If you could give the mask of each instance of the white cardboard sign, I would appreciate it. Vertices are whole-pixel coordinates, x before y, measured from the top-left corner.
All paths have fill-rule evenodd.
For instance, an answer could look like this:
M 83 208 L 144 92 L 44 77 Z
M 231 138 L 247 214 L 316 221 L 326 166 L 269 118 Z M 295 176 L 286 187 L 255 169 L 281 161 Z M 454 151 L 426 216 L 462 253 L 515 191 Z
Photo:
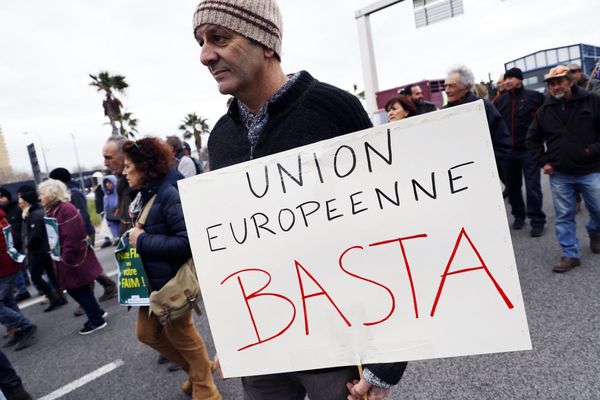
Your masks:
M 244 376 L 367 363 L 403 361 L 532 349 L 522 296 L 483 103 L 477 102 L 350 134 L 186 179 L 179 184 L 188 233 L 212 333 L 225 377 Z

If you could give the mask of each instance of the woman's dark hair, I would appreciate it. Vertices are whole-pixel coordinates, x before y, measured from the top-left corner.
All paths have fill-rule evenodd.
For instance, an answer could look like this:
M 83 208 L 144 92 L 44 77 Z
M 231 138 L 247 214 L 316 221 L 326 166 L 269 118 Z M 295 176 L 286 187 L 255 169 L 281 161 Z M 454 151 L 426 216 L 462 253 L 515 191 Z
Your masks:
M 406 96 L 402 94 L 393 97 L 386 103 L 384 108 L 387 113 L 395 103 L 399 103 L 408 113 L 407 117 L 409 117 L 417 115 L 416 108 L 412 101 Z
M 144 182 L 161 179 L 168 173 L 173 161 L 171 150 L 169 145 L 161 139 L 153 137 L 147 137 L 136 141 L 127 141 L 123 146 L 124 155 L 134 164 L 136 169 L 142 176 Z

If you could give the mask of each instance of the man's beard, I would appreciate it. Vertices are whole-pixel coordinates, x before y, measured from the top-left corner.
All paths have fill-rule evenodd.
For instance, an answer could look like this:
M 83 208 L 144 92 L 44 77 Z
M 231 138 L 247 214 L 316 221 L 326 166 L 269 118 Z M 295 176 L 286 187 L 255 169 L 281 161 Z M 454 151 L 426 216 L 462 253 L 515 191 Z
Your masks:
M 552 94 L 550 95 L 556 100 L 561 100 L 566 96 L 566 92 L 563 91 L 557 94 L 556 95 Z

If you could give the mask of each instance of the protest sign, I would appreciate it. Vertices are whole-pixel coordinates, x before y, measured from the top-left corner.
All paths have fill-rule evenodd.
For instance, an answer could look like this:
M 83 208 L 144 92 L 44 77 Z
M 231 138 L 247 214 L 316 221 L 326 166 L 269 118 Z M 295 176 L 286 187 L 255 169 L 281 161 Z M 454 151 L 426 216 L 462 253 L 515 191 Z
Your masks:
M 44 217 L 45 226 L 47 234 L 50 250 L 50 255 L 52 259 L 58 262 L 61 261 L 60 245 L 59 236 L 59 228 L 58 223 L 56 218 L 48 217 Z
M 14 246 L 14 242 L 12 234 L 12 227 L 9 225 L 3 228 L 3 233 L 7 249 L 7 253 L 14 262 L 18 263 L 22 263 L 25 259 L 25 255 L 20 253 Z
M 232 377 L 367 363 L 404 361 L 531 349 L 531 344 L 515 260 L 483 103 L 476 102 L 316 143 L 187 179 L 179 183 L 188 234 L 213 337 L 225 377 Z
M 129 235 L 130 231 L 122 235 L 115 250 L 115 257 L 119 269 L 118 282 L 118 292 L 119 304 L 130 306 L 147 306 L 150 304 L 149 299 L 149 293 L 148 280 L 142 264 L 141 258 L 135 247 L 132 247 L 129 243 Z

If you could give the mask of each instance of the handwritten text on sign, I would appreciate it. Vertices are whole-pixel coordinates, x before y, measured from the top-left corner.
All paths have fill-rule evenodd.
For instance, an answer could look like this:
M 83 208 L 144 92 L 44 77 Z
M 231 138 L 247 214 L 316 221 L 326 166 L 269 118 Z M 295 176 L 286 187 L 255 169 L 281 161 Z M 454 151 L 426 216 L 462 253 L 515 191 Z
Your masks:
M 422 359 L 530 349 L 531 343 L 483 105 L 479 102 L 324 141 L 181 181 L 180 187 L 189 237 L 216 347 L 225 376 L 241 376 L 366 363 Z

